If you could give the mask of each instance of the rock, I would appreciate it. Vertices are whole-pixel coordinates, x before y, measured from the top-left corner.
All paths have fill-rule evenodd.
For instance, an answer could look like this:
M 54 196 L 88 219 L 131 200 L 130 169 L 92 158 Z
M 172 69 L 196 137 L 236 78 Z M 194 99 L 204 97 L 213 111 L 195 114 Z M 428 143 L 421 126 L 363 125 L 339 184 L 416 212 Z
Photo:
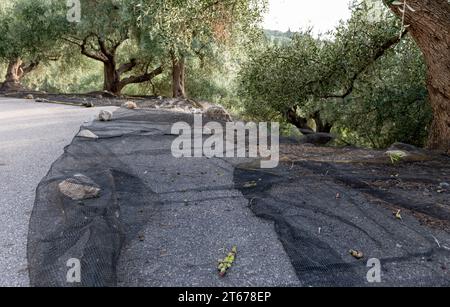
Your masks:
M 136 109 L 138 108 L 136 103 L 131 101 L 129 101 L 125 102 L 123 105 L 122 103 L 122 107 L 129 109 Z
M 333 140 L 334 140 L 334 136 L 332 134 L 326 133 L 312 133 L 314 134 L 310 134 L 304 135 L 301 139 L 301 143 L 305 144 L 324 145 L 325 145 Z
M 88 101 L 84 101 L 82 102 L 82 106 L 83 106 L 87 108 L 91 108 L 95 106 L 92 102 Z
M 98 119 L 101 121 L 111 121 L 113 116 L 112 112 L 104 110 L 101 110 L 98 116 Z
M 420 161 L 429 160 L 430 158 L 428 152 L 425 150 L 409 144 L 401 143 L 395 143 L 384 153 L 388 156 L 395 156 L 400 157 L 401 160 L 406 161 Z
M 37 98 L 36 97 L 35 102 L 42 103 L 48 103 L 49 101 L 47 99 L 43 98 Z
M 80 131 L 77 136 L 78 137 L 93 139 L 98 139 L 98 136 L 91 131 L 86 129 L 85 129 L 81 131 Z
M 441 182 L 439 185 L 439 187 L 443 189 L 447 189 L 450 188 L 450 184 L 446 182 Z
M 219 106 L 210 106 L 204 113 L 205 117 L 209 118 L 209 119 L 222 121 L 227 122 L 232 122 L 233 120 L 231 116 L 223 107 Z
M 34 96 L 32 94 L 29 94 L 24 97 L 26 99 L 31 99 L 29 100 L 34 99 Z
M 80 174 L 76 174 L 71 178 L 65 180 L 58 184 L 59 191 L 64 195 L 74 200 L 82 200 L 95 198 L 99 197 L 100 192 L 101 190 L 98 185 L 94 182 L 88 177 L 84 175 Z

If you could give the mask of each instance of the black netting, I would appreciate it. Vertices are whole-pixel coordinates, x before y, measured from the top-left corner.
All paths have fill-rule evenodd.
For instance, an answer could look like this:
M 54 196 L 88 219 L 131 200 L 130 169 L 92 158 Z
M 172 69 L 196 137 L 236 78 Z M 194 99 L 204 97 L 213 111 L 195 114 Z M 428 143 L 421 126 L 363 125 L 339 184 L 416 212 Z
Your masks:
M 382 263 L 382 285 L 449 285 L 450 241 L 448 233 L 449 214 L 448 191 L 431 198 L 423 194 L 425 188 L 431 191 L 442 180 L 448 182 L 449 160 L 403 164 L 396 166 L 307 162 L 283 163 L 274 170 L 256 170 L 245 164 L 235 167 L 239 161 L 230 159 L 174 159 L 169 152 L 174 137 L 170 132 L 171 124 L 181 120 L 192 124 L 193 116 L 159 111 L 131 111 L 119 110 L 111 123 L 95 122 L 87 128 L 100 138 L 96 139 L 75 138 L 38 186 L 28 239 L 28 255 L 31 286 L 101 286 L 130 285 L 269 286 L 292 285 L 315 286 L 367 286 L 367 258 L 379 258 Z M 88 176 L 101 190 L 99 197 L 77 201 L 64 196 L 59 189 L 59 183 L 77 174 Z M 224 279 L 217 278 L 216 262 L 233 244 L 238 246 L 237 264 L 230 275 Z M 67 284 L 67 261 L 72 258 L 81 260 L 82 284 Z M 359 261 L 350 255 L 349 249 L 363 251 L 365 258 Z M 404 220 L 397 220 L 392 213 L 401 208 Z M 255 216 L 274 222 L 276 234 L 272 231 L 272 225 Z
M 82 279 L 81 286 L 112 286 L 116 284 L 116 268 L 119 255 L 126 238 L 134 236 L 158 203 L 158 197 L 142 183 L 141 179 L 134 175 L 127 165 L 127 156 L 120 157 L 119 152 L 124 153 L 130 149 L 123 141 L 127 138 L 137 143 L 142 138 L 158 132 L 155 128 L 147 126 L 148 121 L 139 122 L 139 117 L 132 113 L 109 125 L 97 122 L 88 128 L 100 137 L 97 141 L 76 137 L 64 153 L 53 165 L 50 171 L 37 188 L 35 204 L 30 222 L 28 245 L 29 267 L 31 286 L 67 286 L 66 274 L 69 268 L 65 265 L 69 259 L 76 258 L 81 261 Z M 93 180 L 101 188 L 100 197 L 78 201 L 63 195 L 58 188 L 59 183 L 76 174 L 83 174 Z
M 414 184 L 425 183 L 437 187 L 442 174 L 447 175 L 450 167 L 447 160 L 440 161 L 439 167 L 432 162 L 407 164 L 398 166 L 326 163 L 308 162 L 284 163 L 275 170 L 259 170 L 243 165 L 235 170 L 235 183 L 249 200 L 251 209 L 257 216 L 274 222 L 276 230 L 283 245 L 291 260 L 301 284 L 309 286 L 360 286 L 369 285 L 366 276 L 368 270 L 366 266 L 368 258 L 379 258 L 382 264 L 382 286 L 416 286 L 420 285 L 439 286 L 450 284 L 448 269 L 450 261 L 450 250 L 441 241 L 448 242 L 448 230 L 450 206 L 447 196 L 442 195 L 442 203 L 433 203 L 431 198 L 427 199 Z M 419 213 L 416 217 L 419 221 L 407 217 L 403 222 L 392 216 L 399 208 L 405 215 Z M 351 249 L 363 251 L 365 257 L 362 261 L 354 258 L 348 253 Z M 372 183 L 387 182 L 388 187 L 378 187 Z M 256 186 L 247 186 L 247 182 L 256 182 Z M 403 183 L 395 185 L 391 180 Z M 400 172 L 401 178 L 395 177 Z

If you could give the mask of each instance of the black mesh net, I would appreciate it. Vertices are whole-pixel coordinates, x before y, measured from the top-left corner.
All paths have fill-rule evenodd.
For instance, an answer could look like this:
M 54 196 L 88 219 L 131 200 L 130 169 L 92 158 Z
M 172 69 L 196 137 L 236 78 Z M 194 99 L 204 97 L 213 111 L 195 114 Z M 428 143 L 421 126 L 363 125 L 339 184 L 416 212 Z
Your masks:
M 171 123 L 181 121 L 192 123 L 192 115 L 155 111 L 128 111 L 122 109 L 115 113 L 113 122 L 95 122 L 87 127 L 99 139 L 75 138 L 38 186 L 35 203 L 31 218 L 28 242 L 29 273 L 32 286 L 102 286 L 131 285 L 270 286 L 291 285 L 314 286 L 368 286 L 366 259 L 377 258 L 382 262 L 382 286 L 449 285 L 450 239 L 448 232 L 449 213 L 448 190 L 433 199 L 422 195 L 424 186 L 434 187 L 450 173 L 449 160 L 407 164 L 395 166 L 311 162 L 281 163 L 278 168 L 271 170 L 256 169 L 238 159 L 171 159 L 170 145 L 174 137 L 170 132 Z M 60 183 L 78 174 L 88 177 L 101 189 L 98 197 L 78 200 L 65 196 L 60 190 Z M 227 278 L 218 279 L 215 261 L 225 253 L 224 244 L 231 248 L 235 243 L 239 247 L 236 267 Z M 68 259 L 77 258 L 81 263 L 81 283 L 67 283 Z M 349 254 L 350 249 L 364 252 L 364 258 L 360 261 Z M 396 219 L 392 212 L 402 209 L 403 220 Z
M 361 286 L 370 285 L 366 277 L 368 271 L 367 262 L 369 258 L 378 258 L 382 265 L 382 282 L 378 285 L 389 286 L 441 286 L 450 284 L 448 269 L 450 262 L 448 227 L 450 220 L 448 195 L 440 195 L 442 201 L 436 204 L 435 199 L 424 196 L 419 186 L 427 185 L 437 187 L 443 175 L 450 174 L 448 159 L 444 158 L 440 161 L 404 164 L 396 166 L 376 164 L 331 163 L 309 162 L 284 163 L 272 171 L 253 169 L 246 164 L 235 170 L 235 181 L 249 201 L 252 210 L 257 216 L 274 222 L 276 231 L 293 265 L 301 284 L 307 286 Z M 349 250 L 362 251 L 364 255 L 362 261 L 352 257 Z M 399 220 L 393 214 L 399 210 L 404 213 L 403 220 Z M 257 182 L 256 186 L 246 187 L 246 182 Z M 376 186 L 377 182 L 388 186 Z M 400 172 L 401 180 L 397 177 Z

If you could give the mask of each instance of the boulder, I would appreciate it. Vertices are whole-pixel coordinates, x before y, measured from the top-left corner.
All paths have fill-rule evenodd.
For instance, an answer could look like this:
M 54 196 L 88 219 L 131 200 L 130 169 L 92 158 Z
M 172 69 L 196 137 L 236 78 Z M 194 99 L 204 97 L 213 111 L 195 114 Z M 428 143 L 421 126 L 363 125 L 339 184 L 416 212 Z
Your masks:
M 84 175 L 80 174 L 76 174 L 71 178 L 65 180 L 58 184 L 59 191 L 64 195 L 74 200 L 82 200 L 95 198 L 99 197 L 101 190 L 99 186 L 88 177 Z
M 132 101 L 128 101 L 122 104 L 123 109 L 124 108 L 131 109 L 136 109 L 138 108 L 136 103 Z
M 211 106 L 204 112 L 204 116 L 212 120 L 224 121 L 225 122 L 232 122 L 233 120 L 231 116 L 223 107 L 219 106 Z
M 105 110 L 101 110 L 98 116 L 98 119 L 101 121 L 111 121 L 113 116 L 112 112 Z
M 34 97 L 32 94 L 29 94 L 27 95 L 23 98 L 31 100 L 35 98 Z
M 98 139 L 98 136 L 91 131 L 86 129 L 85 129 L 81 131 L 80 131 L 77 136 L 78 137 L 92 139 Z

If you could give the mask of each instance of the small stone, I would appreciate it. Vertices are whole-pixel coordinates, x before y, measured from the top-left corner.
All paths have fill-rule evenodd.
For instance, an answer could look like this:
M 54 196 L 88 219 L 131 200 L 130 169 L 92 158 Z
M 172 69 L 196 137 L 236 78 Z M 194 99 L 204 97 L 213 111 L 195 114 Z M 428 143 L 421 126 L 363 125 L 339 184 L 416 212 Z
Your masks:
M 81 131 L 80 131 L 77 136 L 78 137 L 93 139 L 98 139 L 98 136 L 91 131 L 86 129 L 85 129 Z
M 351 255 L 352 256 L 357 259 L 359 260 L 363 258 L 364 258 L 364 254 L 360 251 L 355 250 L 351 250 L 349 251 Z
M 34 99 L 34 96 L 31 94 L 29 94 L 25 96 L 25 99 L 30 99 L 30 100 Z
M 113 116 L 112 112 L 105 110 L 101 110 L 98 116 L 98 119 L 101 121 L 111 121 Z
M 84 101 L 82 102 L 82 106 L 83 106 L 87 108 L 91 108 L 95 106 L 92 102 L 88 101 Z
M 446 182 L 442 182 L 439 184 L 439 188 L 443 189 L 447 189 L 450 188 L 450 184 Z
M 122 105 L 123 108 L 132 109 L 137 109 L 137 105 L 136 103 L 131 101 L 128 101 L 123 104 Z
M 98 185 L 93 182 L 90 178 L 84 175 L 80 174 L 76 174 L 71 178 L 65 180 L 59 183 L 58 187 L 60 192 L 64 195 L 74 200 L 82 200 L 95 198 L 99 197 L 100 192 L 101 190 Z
M 49 102 L 47 99 L 43 98 L 37 98 L 36 97 L 35 102 L 41 103 L 45 103 Z

